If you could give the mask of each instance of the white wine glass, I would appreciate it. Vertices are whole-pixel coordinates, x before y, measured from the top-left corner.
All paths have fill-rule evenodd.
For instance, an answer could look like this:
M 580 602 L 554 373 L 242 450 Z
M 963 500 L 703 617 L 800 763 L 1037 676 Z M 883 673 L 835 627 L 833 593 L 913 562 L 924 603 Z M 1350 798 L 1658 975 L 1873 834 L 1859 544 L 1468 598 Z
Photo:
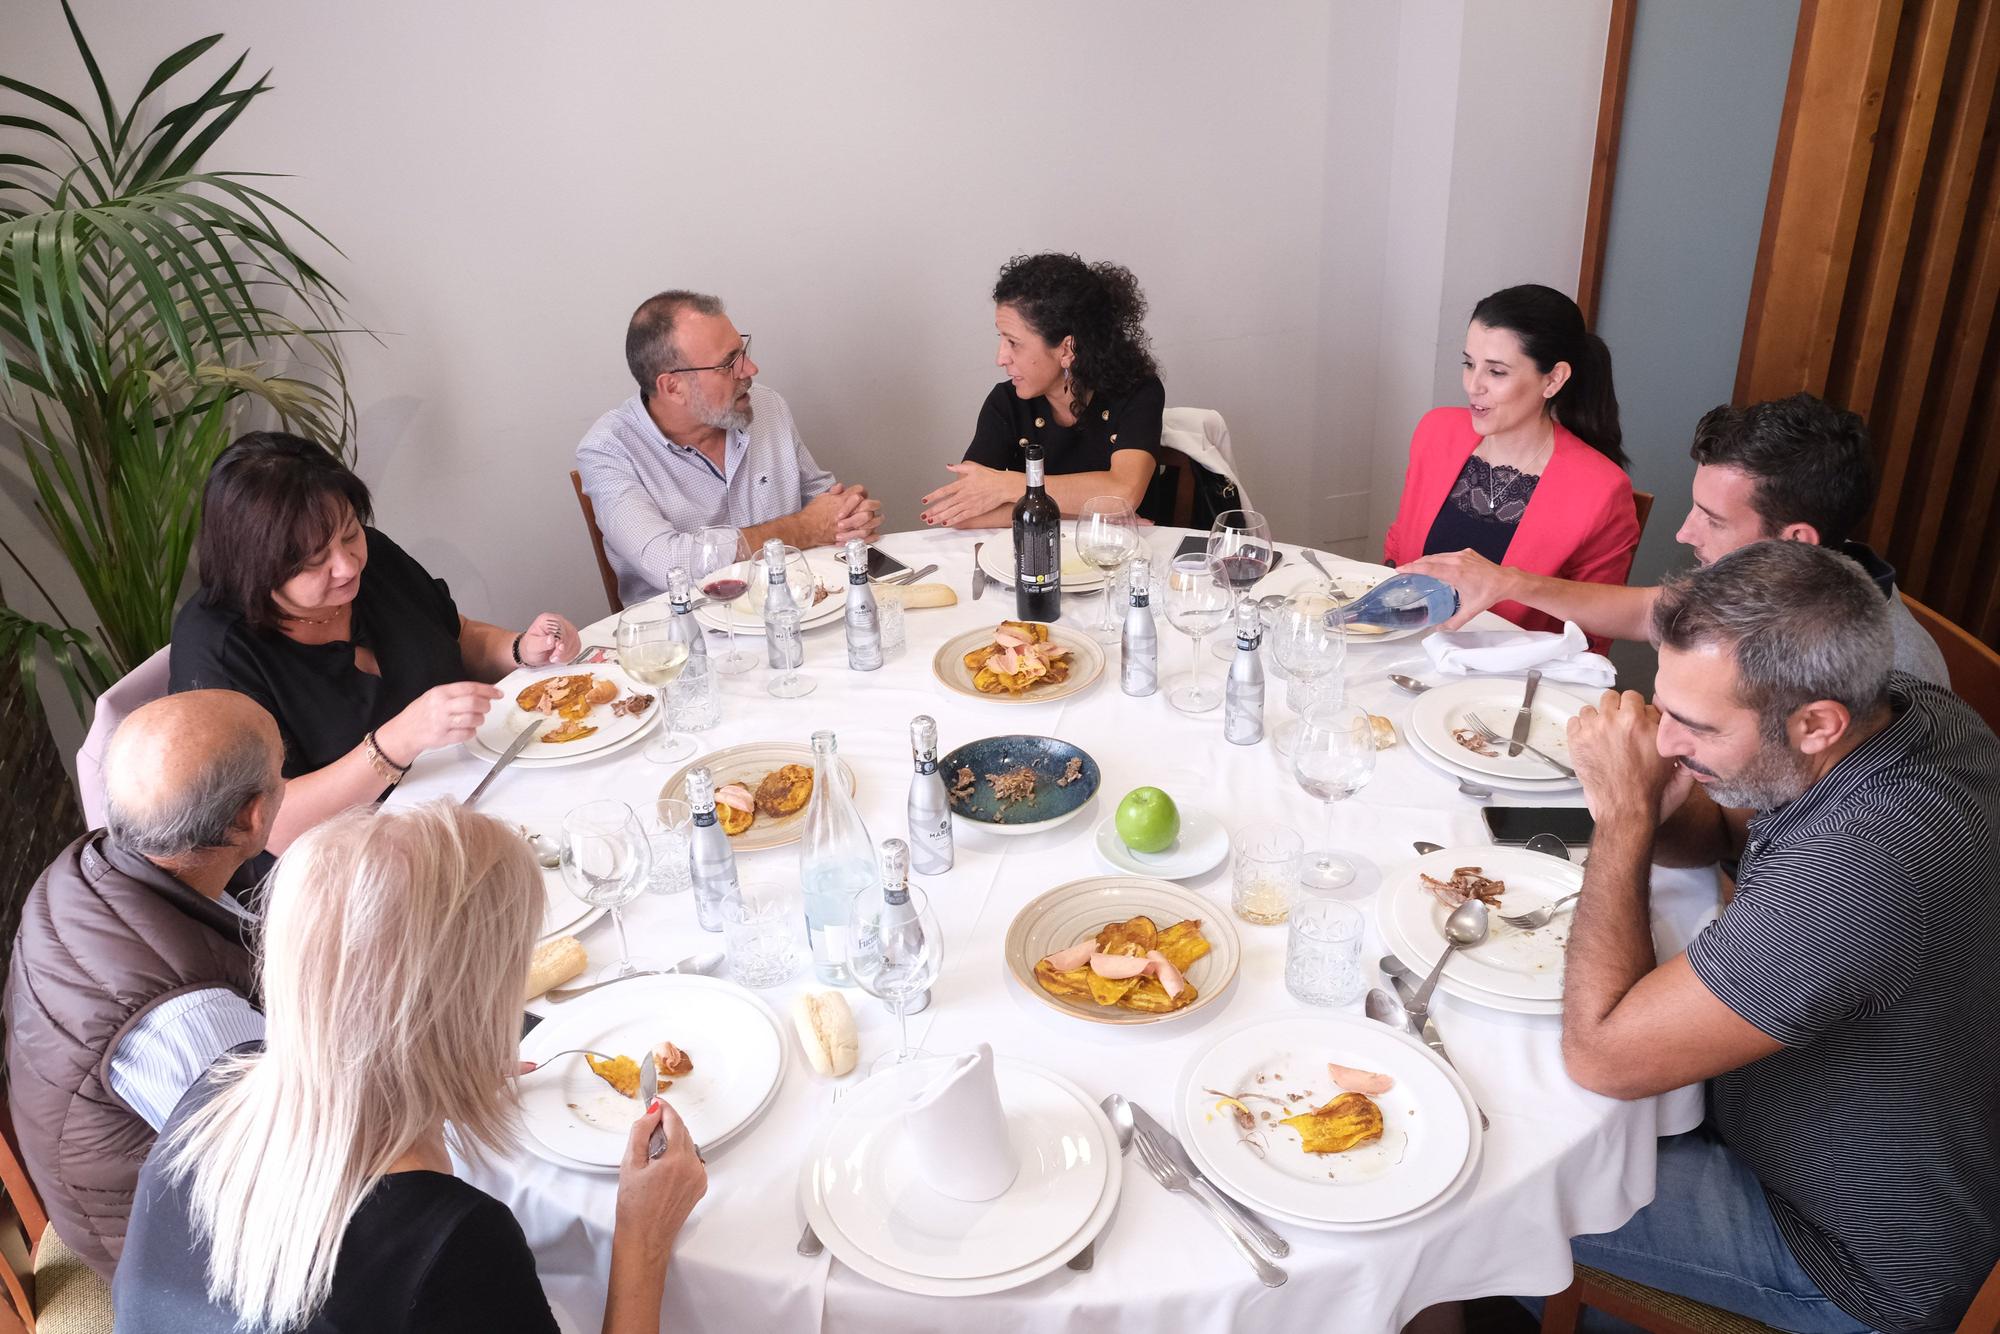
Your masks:
M 1294 775 L 1305 792 L 1326 805 L 1325 843 L 1305 864 L 1300 881 L 1309 888 L 1323 890 L 1339 889 L 1353 883 L 1355 868 L 1335 847 L 1334 826 L 1338 804 L 1364 787 L 1373 775 L 1376 759 L 1373 728 L 1365 711 L 1343 705 L 1321 704 L 1306 713 L 1292 755 Z
M 1166 602 L 1169 623 L 1191 638 L 1193 653 L 1188 682 L 1169 691 L 1168 704 L 1185 713 L 1202 713 L 1216 708 L 1221 701 L 1222 691 L 1202 680 L 1202 641 L 1223 624 L 1230 614 L 1231 598 L 1227 589 L 1218 581 L 1205 555 L 1178 556 L 1169 567 Z
M 714 670 L 727 674 L 741 674 L 756 665 L 757 655 L 739 646 L 732 610 L 748 589 L 751 571 L 741 567 L 751 558 L 748 546 L 739 528 L 712 525 L 699 531 L 696 543 L 696 570 L 701 591 L 720 607 L 728 637 L 728 650 L 712 658 Z
M 642 967 L 631 956 L 621 909 L 643 891 L 649 877 L 652 845 L 629 805 L 615 800 L 596 800 L 571 809 L 563 818 L 560 869 L 565 886 L 584 903 L 609 909 L 620 944 L 620 961 L 612 968 L 601 970 L 596 980 L 634 975 Z
M 1207 544 L 1207 556 L 1218 578 L 1238 601 L 1273 568 L 1277 559 L 1270 526 L 1263 513 L 1252 510 L 1231 510 L 1218 515 L 1211 528 Z M 1218 645 L 1217 656 L 1228 657 L 1234 653 L 1234 643 L 1226 636 Z
M 1121 627 L 1115 616 L 1116 572 L 1139 552 L 1139 539 L 1136 515 L 1131 505 L 1119 496 L 1099 496 L 1087 500 L 1079 512 L 1074 528 L 1074 541 L 1079 557 L 1103 573 L 1105 585 L 1104 608 L 1099 624 L 1092 633 L 1100 643 L 1117 643 L 1121 636 Z
M 620 613 L 614 633 L 621 671 L 653 689 L 661 716 L 660 730 L 644 749 L 644 758 L 656 763 L 671 763 L 690 757 L 697 747 L 693 738 L 674 731 L 675 720 L 667 687 L 680 676 L 690 656 L 691 646 L 679 636 L 672 609 L 656 602 L 629 608 Z
M 1293 752 L 1305 716 L 1317 703 L 1338 705 L 1344 702 L 1341 673 L 1346 655 L 1346 636 L 1342 623 L 1327 624 L 1327 614 L 1338 604 L 1327 589 L 1314 587 L 1285 598 L 1274 610 L 1266 644 L 1287 679 L 1287 703 L 1299 717 L 1282 724 L 1273 735 L 1280 754 L 1289 757 Z
M 849 929 L 849 967 L 856 983 L 869 994 L 884 1001 L 899 1018 L 898 1050 L 879 1059 L 871 1068 L 871 1075 L 889 1067 L 928 1057 L 929 1053 L 910 1047 L 907 1024 L 909 1006 L 938 980 L 943 962 L 942 934 L 925 892 L 911 886 L 908 905 L 890 906 L 880 887 L 869 886 L 853 896 Z

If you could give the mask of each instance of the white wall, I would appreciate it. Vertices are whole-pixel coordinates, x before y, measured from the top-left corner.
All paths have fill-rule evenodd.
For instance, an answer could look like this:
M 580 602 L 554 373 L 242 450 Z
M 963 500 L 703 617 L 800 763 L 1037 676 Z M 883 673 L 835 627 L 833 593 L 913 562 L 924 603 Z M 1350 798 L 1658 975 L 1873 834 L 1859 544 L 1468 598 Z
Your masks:
M 666 285 L 720 292 L 823 462 L 882 495 L 893 527 L 914 524 L 918 497 L 962 450 L 992 370 L 990 282 L 1010 253 L 1057 247 L 1126 262 L 1145 285 L 1169 400 L 1222 410 L 1281 537 L 1378 551 L 1415 416 L 1457 393 L 1454 365 L 1466 310 L 1481 292 L 1527 278 L 1573 285 L 1609 0 L 1430 0 L 1397 8 L 1364 0 L 1250 0 L 1234 6 L 1141 0 L 977 6 L 903 0 L 722 4 L 348 1 L 335 5 L 78 0 L 113 85 L 131 90 L 156 58 L 194 35 L 220 29 L 277 87 L 237 125 L 208 165 L 293 172 L 274 187 L 345 250 L 331 272 L 382 344 L 350 339 L 351 378 L 362 405 L 360 470 L 377 491 L 382 524 L 451 584 L 468 612 L 514 623 L 546 605 L 594 616 L 602 602 L 564 473 L 584 427 L 631 388 L 622 367 L 622 325 L 639 298 Z M 55 0 L 16 0 L 0 67 L 84 95 Z M 29 521 L 0 500 L 10 536 Z

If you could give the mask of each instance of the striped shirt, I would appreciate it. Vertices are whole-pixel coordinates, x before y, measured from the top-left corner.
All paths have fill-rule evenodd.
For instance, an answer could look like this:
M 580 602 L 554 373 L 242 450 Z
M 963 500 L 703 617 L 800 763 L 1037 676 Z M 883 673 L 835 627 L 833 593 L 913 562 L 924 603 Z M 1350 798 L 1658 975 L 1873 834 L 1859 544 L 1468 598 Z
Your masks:
M 666 438 L 637 394 L 596 420 L 575 451 L 583 485 L 593 504 L 609 561 L 618 576 L 620 599 L 628 605 L 654 597 L 668 587 L 668 571 L 678 564 L 698 578 L 694 554 L 699 531 L 705 526 L 749 527 L 792 514 L 834 485 L 834 474 L 819 467 L 801 440 L 788 405 L 773 389 L 751 386 L 752 424 L 729 433 L 721 472 L 699 451 Z
M 1889 1334 L 1952 1329 L 2000 1253 L 2000 1063 L 1992 1051 L 1991 1017 L 2000 1006 L 2000 953 L 1991 944 L 2000 874 L 2000 740 L 1952 693 L 1901 672 L 1891 676 L 1893 719 L 1796 800 L 1750 821 L 1735 900 L 1687 949 L 1690 965 L 1712 993 L 1784 1049 L 1710 1081 L 1709 1111 L 1724 1139 L 1758 1175 L 1780 1231 L 1802 1268 L 1845 1313 Z
M 261 1040 L 265 1033 L 264 1016 L 243 997 L 227 988 L 204 988 L 172 997 L 152 1007 L 114 1044 L 109 1065 L 110 1088 L 156 1132 L 161 1128 L 189 1088 L 194 1086 L 218 1057 L 239 1044 Z

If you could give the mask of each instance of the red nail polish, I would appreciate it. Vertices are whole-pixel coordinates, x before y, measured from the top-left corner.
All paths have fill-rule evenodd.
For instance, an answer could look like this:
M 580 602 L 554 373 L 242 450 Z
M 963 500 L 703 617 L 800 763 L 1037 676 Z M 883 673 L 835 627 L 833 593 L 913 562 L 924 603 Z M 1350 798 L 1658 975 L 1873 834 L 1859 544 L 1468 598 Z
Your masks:
M 656 1097 L 649 1102 L 646 1110 L 649 1115 L 660 1107 L 660 1100 Z

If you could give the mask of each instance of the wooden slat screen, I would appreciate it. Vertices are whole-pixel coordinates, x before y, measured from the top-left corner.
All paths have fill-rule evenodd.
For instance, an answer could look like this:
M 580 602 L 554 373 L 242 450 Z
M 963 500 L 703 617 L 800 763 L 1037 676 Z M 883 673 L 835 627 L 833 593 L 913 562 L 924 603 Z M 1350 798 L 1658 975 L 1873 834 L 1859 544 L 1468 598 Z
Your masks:
M 1804 0 L 1739 365 L 1735 399 L 1743 404 L 1807 389 L 1864 414 L 1875 442 L 1882 485 L 1865 537 L 1898 568 L 1901 587 L 1991 644 L 2000 640 L 2000 321 L 2000 0 Z

